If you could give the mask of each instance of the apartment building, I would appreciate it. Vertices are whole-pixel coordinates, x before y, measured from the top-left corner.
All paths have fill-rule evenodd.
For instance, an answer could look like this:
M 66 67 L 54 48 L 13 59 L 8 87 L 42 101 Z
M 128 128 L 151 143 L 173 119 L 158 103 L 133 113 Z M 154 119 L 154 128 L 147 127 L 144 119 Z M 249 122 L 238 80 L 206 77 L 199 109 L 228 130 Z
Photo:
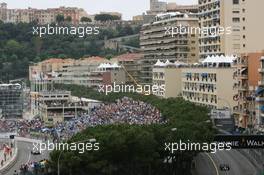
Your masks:
M 51 58 L 38 63 L 36 63 L 34 64 L 29 66 L 29 79 L 30 81 L 37 80 L 51 80 L 52 77 L 56 76 L 55 72 L 59 72 L 64 70 L 66 68 L 75 63 L 75 60 L 71 59 L 70 59 Z
M 258 88 L 256 92 L 257 97 L 256 98 L 256 108 L 255 106 L 256 112 L 256 122 L 254 123 L 253 124 L 257 130 L 263 133 L 264 131 L 264 54 L 262 54 L 262 56 L 260 58 L 260 69 L 259 67 L 258 71 L 260 75 L 260 80 L 258 82 L 259 87 Z
M 181 70 L 182 72 L 181 66 L 183 66 L 186 64 L 178 62 L 173 63 L 168 60 L 165 63 L 159 60 L 158 60 L 156 64 L 154 65 L 153 70 L 153 85 L 160 87 L 163 86 L 165 87 L 165 91 L 164 92 L 162 91 L 153 92 L 153 94 L 159 97 L 163 98 L 178 97 L 182 95 L 182 91 Z
M 199 104 L 208 106 L 215 109 L 220 109 L 226 107 L 232 111 L 234 106 L 236 105 L 235 101 L 233 100 L 233 96 L 237 93 L 233 88 L 234 81 L 233 76 L 235 69 L 232 65 L 234 57 L 222 57 L 217 56 L 215 57 L 208 57 L 203 61 L 201 66 L 195 67 L 197 66 L 185 68 L 182 72 L 182 90 L 183 98 L 192 102 Z
M 198 13 L 198 5 L 179 5 L 175 3 L 168 3 L 166 8 L 167 12 L 177 12 L 188 13 L 186 12 L 193 13 Z
M 208 28 L 215 28 L 210 32 L 201 33 L 200 38 L 200 58 L 203 59 L 211 55 L 219 55 L 223 54 L 227 55 L 244 53 L 259 52 L 263 50 L 264 48 L 263 44 L 261 42 L 264 38 L 263 29 L 264 31 L 264 24 L 258 21 L 262 21 L 262 17 L 264 16 L 262 7 L 264 6 L 264 1 L 250 0 L 199 0 L 199 24 L 201 29 Z M 231 32 L 225 32 L 225 34 L 220 34 L 212 35 L 221 27 L 226 31 L 230 29 Z
M 53 83 L 64 84 L 69 84 L 82 85 L 88 87 L 97 88 L 101 85 L 112 83 L 122 84 L 126 82 L 126 77 L 125 70 L 120 66 L 116 63 L 110 64 L 110 61 L 104 58 L 98 57 L 90 57 L 77 60 L 69 59 L 58 59 L 54 58 L 46 60 L 42 62 L 29 66 L 29 79 L 31 83 L 31 92 L 39 92 L 44 91 L 53 90 Z
M 23 9 L 8 9 L 6 3 L 1 3 L 0 6 L 0 20 L 1 20 L 8 23 L 16 23 L 23 22 L 27 23 L 35 21 L 42 25 L 51 23 L 56 22 L 56 18 L 59 14 L 63 15 L 65 19 L 68 17 L 72 18 L 71 19 L 71 23 L 74 25 L 78 25 L 80 21 L 83 16 L 88 16 L 88 15 L 84 9 L 75 7 L 65 7 L 63 6 L 58 8 L 38 9 L 33 8 Z
M 133 84 L 138 83 L 140 78 L 140 74 L 139 72 L 141 69 L 140 61 L 143 57 L 144 55 L 140 53 L 126 53 L 128 54 L 123 54 L 111 59 L 111 62 L 116 63 L 121 66 L 124 70 L 126 74 L 126 84 Z
M 209 107 L 213 109 L 218 109 L 227 108 L 232 111 L 234 106 L 236 106 L 236 102 L 232 99 L 236 93 L 235 89 L 233 87 L 234 82 L 233 75 L 236 69 L 232 65 L 234 57 L 215 56 L 217 57 L 209 57 L 205 59 L 202 63 L 198 64 L 174 63 L 168 62 L 157 62 L 153 71 L 154 72 L 153 81 L 158 84 L 165 84 L 165 93 L 167 92 L 169 94 L 158 94 L 159 96 L 167 98 L 170 97 L 182 96 L 185 99 L 200 105 L 204 105 Z
M 141 83 L 146 84 L 152 84 L 152 66 L 156 63 L 158 59 L 162 61 L 168 60 L 171 61 L 179 61 L 191 63 L 197 61 L 199 51 L 198 48 L 198 35 L 186 32 L 176 32 L 181 30 L 179 28 L 198 27 L 198 19 L 196 14 L 189 14 L 177 12 L 173 13 L 167 13 L 156 16 L 156 21 L 151 23 L 144 24 L 141 31 L 140 36 L 140 45 L 142 50 L 144 54 L 144 57 L 141 62 L 142 67 L 141 74 Z
M 234 73 L 234 77 L 236 81 L 234 85 L 234 87 L 237 91 L 237 95 L 233 99 L 237 102 L 237 106 L 234 109 L 234 114 L 237 127 L 238 126 L 242 128 L 248 128 L 250 124 L 251 125 L 257 123 L 257 119 L 255 111 L 255 100 L 252 100 L 252 96 L 255 96 L 255 92 L 257 89 L 259 85 L 259 83 L 261 79 L 261 74 L 259 74 L 259 71 L 261 67 L 261 58 L 264 54 L 262 53 L 250 53 L 246 54 L 243 54 L 235 60 L 234 65 L 236 68 L 236 72 Z
M 72 84 L 81 85 L 89 87 L 97 87 L 100 83 L 102 80 L 100 73 L 96 72 L 97 69 L 100 64 L 109 62 L 107 59 L 99 57 L 92 57 L 88 58 L 85 58 L 80 60 L 76 60 L 73 64 L 66 67 L 60 71 L 56 72 L 58 76 L 57 76 L 53 79 L 55 83 L 66 84 Z

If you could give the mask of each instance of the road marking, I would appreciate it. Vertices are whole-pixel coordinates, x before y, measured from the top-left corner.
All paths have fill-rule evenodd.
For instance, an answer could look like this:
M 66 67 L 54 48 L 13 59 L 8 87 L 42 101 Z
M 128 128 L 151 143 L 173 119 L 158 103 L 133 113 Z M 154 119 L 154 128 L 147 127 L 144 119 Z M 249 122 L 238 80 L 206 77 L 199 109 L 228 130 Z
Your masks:
M 219 175 L 219 172 L 216 164 L 212 158 L 208 153 L 205 153 L 209 158 L 213 164 L 216 171 L 216 174 Z
M 31 152 L 30 152 L 29 152 L 29 156 L 26 164 L 28 164 L 30 162 L 31 156 Z M 30 151 L 30 147 L 28 147 L 29 150 Z

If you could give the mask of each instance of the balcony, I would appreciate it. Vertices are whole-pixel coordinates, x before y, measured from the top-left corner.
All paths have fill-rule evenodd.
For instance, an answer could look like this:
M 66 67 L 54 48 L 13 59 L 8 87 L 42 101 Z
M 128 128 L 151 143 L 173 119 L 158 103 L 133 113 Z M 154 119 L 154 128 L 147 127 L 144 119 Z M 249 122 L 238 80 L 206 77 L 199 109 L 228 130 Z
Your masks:
M 258 72 L 263 73 L 264 73 L 264 68 L 260 68 L 259 67 Z
M 258 85 L 261 86 L 263 86 L 264 84 L 264 80 L 260 80 L 262 81 L 258 81 Z
M 238 77 L 240 79 L 248 79 L 248 75 L 244 74 L 238 74 L 237 78 Z
M 256 100 L 258 102 L 264 102 L 264 97 L 257 97 Z
M 241 91 L 247 91 L 248 90 L 248 86 L 244 86 L 240 85 L 242 86 L 238 86 L 238 90 Z

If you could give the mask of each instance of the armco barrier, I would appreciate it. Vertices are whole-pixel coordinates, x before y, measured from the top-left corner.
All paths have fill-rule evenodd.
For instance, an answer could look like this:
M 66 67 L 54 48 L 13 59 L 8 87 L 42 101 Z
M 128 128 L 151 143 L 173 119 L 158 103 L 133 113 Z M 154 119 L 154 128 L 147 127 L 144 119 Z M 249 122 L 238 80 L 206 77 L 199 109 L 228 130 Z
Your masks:
M 16 163 L 18 154 L 18 150 L 19 149 L 15 148 L 14 154 L 10 160 L 8 160 L 8 162 L 4 165 L 2 166 L 4 167 L 0 167 L 0 174 L 5 174 L 11 167 L 12 169 L 12 166 Z
M 19 151 L 17 147 L 16 146 L 14 153 L 14 154 L 10 160 L 8 160 L 8 162 L 4 165 L 2 166 L 4 167 L 0 167 L 0 175 L 5 174 L 8 170 L 14 166 L 17 160 L 18 154 Z M 22 142 L 37 143 L 41 143 L 42 141 L 40 140 L 27 138 L 21 137 L 15 137 L 16 142 Z

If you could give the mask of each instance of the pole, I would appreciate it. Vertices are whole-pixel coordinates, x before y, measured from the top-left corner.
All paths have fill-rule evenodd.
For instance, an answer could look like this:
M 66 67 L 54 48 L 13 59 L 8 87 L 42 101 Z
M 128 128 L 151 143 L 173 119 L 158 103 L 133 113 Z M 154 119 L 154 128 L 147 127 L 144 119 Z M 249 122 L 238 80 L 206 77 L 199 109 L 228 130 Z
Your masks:
M 57 172 L 58 170 L 58 175 L 60 175 L 60 159 L 63 151 L 60 151 L 60 152 L 57 163 L 57 170 L 58 168 Z

